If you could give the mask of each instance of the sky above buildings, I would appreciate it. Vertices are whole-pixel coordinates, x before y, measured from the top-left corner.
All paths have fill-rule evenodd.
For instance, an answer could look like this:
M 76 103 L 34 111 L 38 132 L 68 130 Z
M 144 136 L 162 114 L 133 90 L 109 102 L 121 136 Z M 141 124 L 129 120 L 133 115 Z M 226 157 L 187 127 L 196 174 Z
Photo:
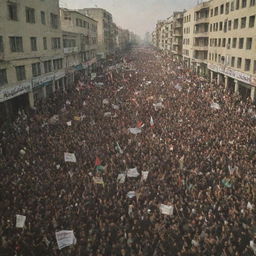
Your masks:
M 185 9 L 188 9 L 197 4 L 199 0 L 60 0 L 61 6 L 67 8 L 74 9 L 87 7 L 96 7 L 103 8 L 112 13 L 115 23 L 125 29 L 129 29 L 139 35 L 143 38 L 146 32 L 152 32 L 156 24 L 157 20 L 164 19 L 170 16 L 173 11 L 181 11 Z

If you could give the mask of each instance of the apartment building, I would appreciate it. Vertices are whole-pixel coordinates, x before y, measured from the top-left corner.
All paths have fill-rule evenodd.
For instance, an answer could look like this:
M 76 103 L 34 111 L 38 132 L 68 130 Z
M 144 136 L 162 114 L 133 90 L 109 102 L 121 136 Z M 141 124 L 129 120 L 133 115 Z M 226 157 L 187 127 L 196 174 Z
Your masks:
M 119 50 L 122 50 L 120 51 L 127 49 L 127 46 L 128 48 L 130 42 L 129 37 L 129 30 L 126 30 L 119 27 L 118 30 L 117 46 Z
M 250 96 L 254 101 L 255 97 L 256 75 L 256 25 L 255 21 L 256 15 L 256 0 L 233 0 L 229 1 L 219 0 L 213 0 L 210 5 L 210 13 L 209 22 L 210 26 L 209 31 L 208 70 L 210 70 L 210 75 L 211 79 L 216 79 L 218 83 L 224 83 L 226 88 L 228 88 L 236 93 L 240 93 L 246 96 Z
M 98 47 L 97 52 L 98 58 L 104 59 L 114 51 L 113 35 L 114 34 L 113 29 L 113 21 L 112 14 L 101 8 L 85 8 L 83 9 L 79 9 L 78 11 L 83 14 L 97 21 L 97 29 Z
M 46 97 L 59 88 L 65 89 L 65 81 L 64 58 L 62 40 L 62 34 L 60 26 L 59 11 L 59 0 L 46 0 L 42 1 L 24 0 L 16 1 L 2 0 L 0 3 L 0 104 L 1 114 L 6 116 L 16 112 L 20 108 L 33 107 L 35 100 Z
M 186 65 L 194 70 L 198 74 L 203 75 L 207 75 L 208 73 L 207 63 L 208 59 L 208 53 L 209 31 L 209 16 L 210 2 L 204 2 L 199 4 L 193 8 L 185 12 L 183 20 L 184 25 L 183 32 L 183 59 Z
M 60 10 L 61 28 L 63 32 L 63 37 L 64 53 L 67 73 L 69 78 L 73 76 L 73 79 L 79 79 L 80 76 L 88 76 L 91 70 L 95 68 L 96 64 L 97 38 L 97 22 L 91 18 L 77 11 L 62 8 Z
M 181 60 L 182 58 L 183 37 L 183 16 L 184 12 L 183 11 L 181 12 L 174 12 L 173 15 L 173 23 L 172 32 L 173 30 L 172 39 L 172 49 L 171 51 L 173 55 L 177 60 Z

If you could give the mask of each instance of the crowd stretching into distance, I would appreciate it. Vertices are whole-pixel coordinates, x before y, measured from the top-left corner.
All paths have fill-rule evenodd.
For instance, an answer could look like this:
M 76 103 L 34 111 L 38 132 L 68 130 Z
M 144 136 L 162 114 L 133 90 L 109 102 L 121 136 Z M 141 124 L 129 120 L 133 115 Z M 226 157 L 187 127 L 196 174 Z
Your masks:
M 38 104 L 32 114 L 21 112 L 13 124 L 1 127 L 0 156 L 0 238 L 0 256 L 192 256 L 245 256 L 256 255 L 256 119 L 256 108 L 249 100 L 242 101 L 240 96 L 224 91 L 224 86 L 220 86 L 194 74 L 181 63 L 150 48 L 134 48 L 128 53 L 113 60 L 113 66 L 104 70 L 91 82 L 77 81 L 72 89 L 66 92 L 57 92 L 45 102 Z M 76 241 L 71 245 L 59 250 L 55 232 L 72 229 Z M 18 229 L 16 215 L 26 216 L 24 226 Z M 63 156 L 66 152 L 74 154 L 76 161 L 66 162 Z M 172 208 L 173 212 L 165 214 L 161 210 L 161 204 Z M 137 170 L 136 178 L 127 175 L 129 169 Z M 147 172 L 147 177 L 141 174 Z

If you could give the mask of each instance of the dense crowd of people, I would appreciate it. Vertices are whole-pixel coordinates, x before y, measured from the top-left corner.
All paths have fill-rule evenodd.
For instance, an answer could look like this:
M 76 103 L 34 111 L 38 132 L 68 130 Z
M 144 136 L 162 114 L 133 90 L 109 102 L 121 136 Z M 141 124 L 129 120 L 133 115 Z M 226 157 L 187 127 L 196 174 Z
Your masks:
M 7 256 L 111 256 L 201 256 L 243 256 L 256 255 L 256 220 L 255 216 L 256 188 L 256 151 L 255 106 L 248 100 L 243 102 L 239 96 L 224 91 L 224 87 L 220 86 L 194 74 L 180 63 L 149 48 L 134 48 L 119 64 L 98 75 L 102 82 L 91 82 L 82 86 L 78 86 L 67 92 L 58 92 L 42 104 L 38 104 L 32 114 L 21 113 L 13 124 L 1 129 L 0 160 L 0 222 L 0 255 Z M 55 232 L 63 230 L 73 230 L 77 243 L 59 251 L 56 240 Z M 116 179 L 119 174 L 125 174 L 130 168 L 137 168 L 140 175 L 136 177 L 127 177 L 123 183 Z M 16 213 L 27 217 L 24 228 L 16 228 Z M 159 208 L 160 204 L 173 206 L 173 215 L 162 214 Z M 76 162 L 64 162 L 64 152 L 75 153 Z M 148 171 L 148 178 L 142 179 L 141 171 Z M 129 191 L 136 191 L 135 196 L 131 197 L 126 196 Z M 127 128 L 137 128 L 138 134 L 134 134 Z

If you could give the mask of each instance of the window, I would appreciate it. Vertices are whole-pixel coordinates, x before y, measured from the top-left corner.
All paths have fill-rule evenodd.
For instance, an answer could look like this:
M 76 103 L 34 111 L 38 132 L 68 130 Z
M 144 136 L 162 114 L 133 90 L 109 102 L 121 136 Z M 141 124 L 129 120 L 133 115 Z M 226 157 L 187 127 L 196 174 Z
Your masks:
M 234 11 L 234 2 L 231 2 L 230 10 L 231 12 Z
M 237 68 L 241 68 L 242 59 L 239 57 L 237 59 Z
M 41 22 L 44 26 L 46 24 L 46 20 L 45 13 L 44 11 L 41 11 Z
M 242 17 L 244 18 L 241 18 L 241 28 L 245 28 L 246 26 L 246 17 Z
M 240 0 L 236 0 L 236 10 L 238 10 L 240 6 Z
M 229 3 L 226 3 L 226 7 L 225 14 L 229 14 Z
M 251 61 L 250 59 L 245 59 L 245 69 L 243 70 L 247 71 L 250 71 Z
M 47 50 L 47 38 L 45 36 L 43 39 L 43 44 L 44 50 Z
M 210 24 L 210 32 L 212 32 L 212 24 Z
M 231 60 L 231 67 L 234 67 L 235 65 L 235 57 L 232 57 Z
M 16 70 L 17 81 L 21 81 L 26 80 L 25 67 L 26 66 L 18 66 L 17 65 Z
M 253 73 L 256 74 L 256 60 L 254 60 L 254 62 Z
M 251 16 L 249 18 L 249 26 L 250 28 L 254 27 L 255 21 L 255 15 Z
M 226 38 L 223 38 L 222 45 L 222 47 L 225 47 L 226 45 Z
M 228 22 L 228 30 L 231 30 L 232 26 L 232 21 L 230 19 Z
M 29 23 L 35 23 L 35 9 L 27 7 L 26 8 L 26 22 Z
M 15 3 L 8 3 L 8 15 L 10 20 L 14 20 L 16 21 L 18 20 L 17 13 L 17 4 Z
M 40 63 L 36 63 L 32 64 L 32 73 L 33 77 L 36 77 L 41 75 L 41 68 Z
M 60 38 L 52 38 L 52 49 L 60 49 L 61 47 L 61 42 Z
M 246 41 L 246 49 L 251 49 L 252 47 L 252 38 L 247 38 Z
M 232 43 L 232 48 L 236 48 L 237 40 L 237 38 L 233 38 Z
M 224 12 L 224 7 L 223 3 L 220 7 L 220 14 L 223 14 Z
M 62 69 L 63 66 L 62 59 L 55 59 L 54 61 L 53 59 L 53 63 L 54 69 L 55 71 L 61 69 Z
M 51 72 L 52 71 L 52 67 L 51 60 L 47 61 L 45 61 L 44 64 L 44 72 L 47 73 Z
M 247 4 L 247 0 L 242 0 L 242 8 L 245 8 Z
M 214 12 L 214 16 L 217 16 L 218 14 L 218 7 L 215 7 Z
M 218 41 L 218 47 L 221 47 L 221 38 L 219 38 Z
M 211 9 L 211 18 L 213 15 L 213 9 Z
M 58 15 L 51 13 L 50 16 L 51 20 L 51 24 L 52 28 L 53 28 L 57 29 L 58 27 Z
M 255 0 L 250 0 L 250 6 L 254 6 L 255 4 Z
M 0 38 L 0 52 L 4 52 L 3 39 L 1 35 Z
M 223 27 L 223 22 L 220 22 L 219 25 L 219 30 L 222 31 Z
M 8 83 L 7 78 L 7 76 L 6 69 L 0 69 L 0 86 L 2 86 Z
M 243 49 L 244 39 L 245 38 L 239 38 L 239 49 Z
M 22 37 L 12 37 L 8 38 L 10 39 L 10 48 L 12 52 L 22 52 L 23 50 L 23 46 Z
M 37 51 L 37 41 L 36 37 L 32 37 L 30 38 L 31 42 L 31 50 L 33 51 Z
M 238 19 L 236 19 L 234 20 L 233 29 L 238 29 Z

